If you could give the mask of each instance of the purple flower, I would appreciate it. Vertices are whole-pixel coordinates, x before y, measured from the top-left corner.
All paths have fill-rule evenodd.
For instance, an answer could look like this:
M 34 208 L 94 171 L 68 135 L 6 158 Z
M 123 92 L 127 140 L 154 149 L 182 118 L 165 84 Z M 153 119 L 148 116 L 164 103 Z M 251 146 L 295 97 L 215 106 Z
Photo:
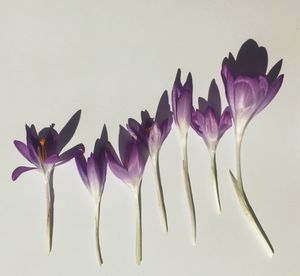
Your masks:
M 219 211 L 221 211 L 221 208 L 218 183 L 216 161 L 216 149 L 219 141 L 227 129 L 231 127 L 232 123 L 231 117 L 231 113 L 229 107 L 226 107 L 222 114 L 221 111 L 221 102 L 219 90 L 216 84 L 215 80 L 212 80 L 209 90 L 208 101 L 203 98 L 199 97 L 198 102 L 199 106 L 197 110 L 193 110 L 192 115 L 192 121 L 191 125 L 198 135 L 202 137 L 206 144 L 208 148 L 210 154 L 211 164 L 211 172 L 213 184 L 216 193 Z
M 78 170 L 83 182 L 93 197 L 94 198 L 96 213 L 95 219 L 96 241 L 97 257 L 98 255 L 99 264 L 102 265 L 103 261 L 100 247 L 99 232 L 100 208 L 101 200 L 104 188 L 106 178 L 107 166 L 106 149 L 108 141 L 107 130 L 105 125 L 104 125 L 101 136 L 101 138 L 96 140 L 94 148 L 94 152 L 90 154 L 89 158 L 86 160 L 84 156 L 83 152 L 79 153 L 75 158 Z
M 149 154 L 147 149 L 143 143 L 139 140 L 134 138 L 130 134 L 124 127 L 120 126 L 119 137 L 119 151 L 120 159 L 114 149 L 112 145 L 108 142 L 107 149 L 107 158 L 109 166 L 114 175 L 117 177 L 130 187 L 131 187 L 134 193 L 135 202 L 136 206 L 136 260 L 137 264 L 140 264 L 142 259 L 142 237 L 141 214 L 141 184 L 144 170 Z
M 42 129 L 38 134 L 34 125 L 30 127 L 26 125 L 26 144 L 20 141 L 14 141 L 14 143 L 19 152 L 33 165 L 32 167 L 22 166 L 16 168 L 12 174 L 12 180 L 14 181 L 23 173 L 30 170 L 37 170 L 43 174 L 46 186 L 47 204 L 47 225 L 48 247 L 50 254 L 52 247 L 53 223 L 54 197 L 53 176 L 54 168 L 74 158 L 78 153 L 84 151 L 84 145 L 79 144 L 66 151 L 61 153 L 63 149 L 73 136 L 80 120 L 81 111 L 80 110 L 75 113 L 62 130 L 58 133 L 54 128 L 54 123 L 49 127 Z
M 185 136 L 189 128 L 191 122 L 192 106 L 192 93 L 193 89 L 192 80 L 192 76 L 190 72 L 187 77 L 186 82 L 182 86 L 181 79 L 181 71 L 182 70 L 178 69 L 175 81 L 173 86 L 172 93 L 172 108 L 174 116 L 174 120 L 176 124 L 179 128 L 181 135 Z
M 282 84 L 284 76 L 279 74 L 282 64 L 282 60 L 278 61 L 268 73 L 267 72 L 268 57 L 266 49 L 263 47 L 259 47 L 255 41 L 250 39 L 243 44 L 240 49 L 236 59 L 230 53 L 228 58 L 223 59 L 222 71 L 221 73 L 225 88 L 226 96 L 228 102 L 232 113 L 237 133 L 237 135 L 242 136 L 246 127 L 252 118 L 266 107 L 276 95 Z
M 256 216 L 251 206 L 245 193 L 242 179 L 241 164 L 241 145 L 243 136 L 246 128 L 251 119 L 268 105 L 277 94 L 282 84 L 284 76 L 279 74 L 283 60 L 277 62 L 267 74 L 268 56 L 265 47 L 259 47 L 255 41 L 250 39 L 243 44 L 240 49 L 236 59 L 230 53 L 228 58 L 224 59 L 221 72 L 225 88 L 226 97 L 229 104 L 234 121 L 236 141 L 236 166 L 237 174 L 236 178 L 230 170 L 236 193 L 246 215 L 250 221 L 256 228 L 266 243 L 272 254 L 275 252 L 270 241 Z
M 42 129 L 38 134 L 34 125 L 30 127 L 26 125 L 26 144 L 15 139 L 14 143 L 19 152 L 33 165 L 33 167 L 21 166 L 16 168 L 12 174 L 12 180 L 14 181 L 23 173 L 30 170 L 37 170 L 45 174 L 50 172 L 53 168 L 62 164 L 74 158 L 79 151 L 84 151 L 84 147 L 83 144 L 79 144 L 66 151 L 61 153 L 62 150 L 71 139 L 74 134 L 79 122 L 81 111 L 79 109 L 72 117 L 59 134 L 54 128 L 54 123 L 49 127 Z
M 222 114 L 221 111 L 221 103 L 219 90 L 216 84 L 215 80 L 212 80 L 209 90 L 208 101 L 203 98 L 199 97 L 198 102 L 199 108 L 192 111 L 192 120 L 191 127 L 195 130 L 197 134 L 203 138 L 209 150 L 215 151 L 219 141 L 227 129 L 231 127 L 232 124 L 230 108 L 226 107 Z
M 162 218 L 163 225 L 166 232 L 168 231 L 168 226 L 166 210 L 164 200 L 163 191 L 161 183 L 160 171 L 159 164 L 159 155 L 160 149 L 164 141 L 170 132 L 173 120 L 173 116 L 170 108 L 167 91 L 165 91 L 162 95 L 159 102 L 155 118 L 151 118 L 148 111 L 141 111 L 141 123 L 139 123 L 135 120 L 131 118 L 128 121 L 127 128 L 131 135 L 137 139 L 145 145 L 149 152 L 157 182 L 157 192 L 159 203 L 160 211 Z
M 192 111 L 192 93 L 193 89 L 192 80 L 192 76 L 190 72 L 187 77 L 186 82 L 182 86 L 181 79 L 181 73 L 180 69 L 178 69 L 175 81 L 173 86 L 172 93 L 172 105 L 174 120 L 179 130 L 181 140 L 181 144 L 183 153 L 183 170 L 185 186 L 188 202 L 191 220 L 192 225 L 193 243 L 196 244 L 196 219 L 195 210 L 192 191 L 190 181 L 188 167 L 187 141 L 188 131 L 191 123 Z

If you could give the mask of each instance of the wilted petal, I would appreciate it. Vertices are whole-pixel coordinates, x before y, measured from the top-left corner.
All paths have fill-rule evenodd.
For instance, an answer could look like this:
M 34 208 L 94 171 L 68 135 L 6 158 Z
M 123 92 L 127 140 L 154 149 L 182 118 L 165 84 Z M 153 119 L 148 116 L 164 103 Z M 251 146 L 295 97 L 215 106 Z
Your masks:
M 12 180 L 15 181 L 21 174 L 30 170 L 38 169 L 35 167 L 29 167 L 21 166 L 19 167 L 18 167 L 13 171 L 12 176 Z

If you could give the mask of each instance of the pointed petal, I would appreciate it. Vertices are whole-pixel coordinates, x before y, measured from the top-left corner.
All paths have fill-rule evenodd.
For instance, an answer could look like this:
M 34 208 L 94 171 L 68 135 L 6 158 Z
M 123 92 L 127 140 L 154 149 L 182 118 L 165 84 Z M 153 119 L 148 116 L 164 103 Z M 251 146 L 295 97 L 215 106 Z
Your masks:
M 126 154 L 128 147 L 132 142 L 132 138 L 133 139 L 130 134 L 124 127 L 120 125 L 119 130 L 119 151 L 121 160 L 124 165 L 124 163 Z
M 78 154 L 85 151 L 85 148 L 83 144 L 79 144 L 66 151 L 59 156 L 59 160 L 57 164 L 55 165 L 57 166 L 61 165 L 69 161 L 75 157 Z
M 172 110 L 174 115 L 174 119 L 177 123 L 177 103 L 179 96 L 180 98 L 182 88 L 181 79 L 181 70 L 179 69 L 178 68 L 175 80 L 173 85 L 172 92 Z
M 268 81 L 269 83 L 273 83 L 276 79 L 278 76 L 282 66 L 282 61 L 283 61 L 282 59 L 278 61 L 272 68 L 269 72 L 267 76 Z
M 166 90 L 165 90 L 160 99 L 157 109 L 155 119 L 155 121 L 161 129 L 163 122 L 164 124 L 165 120 L 170 120 L 171 117 L 172 119 L 172 114 L 169 102 L 168 94 Z
M 232 125 L 232 119 L 231 112 L 229 107 L 226 107 L 221 116 L 219 124 L 219 141 L 227 129 L 229 129 Z
M 37 169 L 36 167 L 29 167 L 22 166 L 18 167 L 13 171 L 12 176 L 12 180 L 15 181 L 19 176 L 25 172 L 32 170 Z
M 57 143 L 57 153 L 60 153 L 61 151 L 71 139 L 73 136 L 76 130 L 79 123 L 80 118 L 81 114 L 81 110 L 78 110 L 71 118 L 60 132 L 58 136 Z
M 218 120 L 220 119 L 221 113 L 221 102 L 220 93 L 217 85 L 215 80 L 214 78 L 211 82 L 209 90 L 208 99 L 208 105 L 212 108 L 217 119 Z
M 33 160 L 29 152 L 29 150 L 27 146 L 22 142 L 17 140 L 15 140 L 14 143 L 19 152 L 31 163 L 33 163 L 34 165 L 38 164 L 36 162 L 36 160 Z
M 87 163 L 83 153 L 80 153 L 76 155 L 75 160 L 78 171 L 81 178 L 83 182 L 87 187 L 89 186 L 89 182 L 87 174 Z

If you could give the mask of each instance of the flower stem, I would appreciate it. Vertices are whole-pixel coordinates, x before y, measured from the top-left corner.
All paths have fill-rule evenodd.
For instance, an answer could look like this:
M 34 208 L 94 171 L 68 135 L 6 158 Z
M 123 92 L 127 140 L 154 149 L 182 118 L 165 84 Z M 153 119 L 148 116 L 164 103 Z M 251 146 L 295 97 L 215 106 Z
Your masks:
M 217 203 L 219 212 L 221 212 L 221 207 L 219 191 L 218 182 L 217 170 L 216 161 L 216 152 L 214 151 L 210 151 L 211 170 L 211 174 L 213 187 L 215 192 Z
M 263 240 L 267 246 L 267 247 L 273 256 L 274 252 L 274 249 L 269 239 L 256 216 L 254 211 L 251 206 L 245 193 L 242 180 L 241 163 L 241 146 L 242 138 L 236 140 L 236 161 L 237 177 L 236 179 L 230 170 L 230 172 L 232 180 L 234 184 L 234 187 L 240 203 L 246 216 L 249 220 L 250 222 L 255 228 L 260 236 Z
M 152 163 L 153 167 L 156 177 L 157 183 L 156 187 L 158 200 L 160 211 L 163 227 L 166 233 L 167 231 L 168 233 L 168 226 L 167 217 L 164 199 L 163 191 L 161 183 L 160 169 L 159 166 L 159 153 L 153 158 L 152 159 Z
M 196 242 L 196 219 L 194 203 L 192 191 L 189 174 L 188 167 L 188 162 L 187 143 L 187 133 L 182 137 L 183 157 L 183 168 L 185 187 L 186 193 L 188 201 L 189 209 L 192 225 L 192 242 L 195 246 Z
M 136 262 L 139 266 L 141 264 L 142 258 L 142 226 L 141 207 L 141 182 L 137 187 L 135 191 L 135 195 L 136 215 Z
M 45 183 L 46 187 L 46 194 L 47 214 L 47 218 L 46 231 L 48 242 L 48 254 L 50 254 L 52 249 L 53 228 L 54 208 L 54 198 L 53 177 L 54 168 L 53 167 L 50 171 L 45 173 L 44 176 Z
M 96 245 L 97 255 L 100 267 L 103 263 L 103 260 L 101 252 L 100 241 L 100 234 L 99 230 L 100 220 L 100 211 L 101 199 L 101 195 L 96 205 L 95 225 L 95 231 Z

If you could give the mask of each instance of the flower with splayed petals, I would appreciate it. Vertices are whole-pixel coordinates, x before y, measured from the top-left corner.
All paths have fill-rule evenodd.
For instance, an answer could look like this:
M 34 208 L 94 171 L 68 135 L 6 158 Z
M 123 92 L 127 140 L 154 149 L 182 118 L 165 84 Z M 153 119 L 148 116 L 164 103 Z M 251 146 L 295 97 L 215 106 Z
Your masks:
M 226 97 L 230 107 L 234 122 L 235 127 L 236 147 L 236 166 L 237 174 L 236 178 L 230 170 L 230 172 L 236 193 L 246 215 L 250 221 L 255 226 L 271 253 L 275 253 L 273 247 L 269 239 L 261 225 L 252 208 L 245 193 L 243 185 L 241 167 L 241 144 L 246 127 L 253 117 L 261 111 L 271 102 L 278 92 L 283 82 L 284 75 L 279 75 L 283 60 L 279 60 L 267 74 L 268 59 L 267 50 L 263 47 L 259 47 L 254 40 L 249 39 L 240 47 L 236 60 L 230 52 L 228 59 L 227 57 L 223 61 L 221 73 L 225 88 Z
M 162 189 L 160 172 L 159 163 L 159 155 L 160 149 L 163 143 L 170 132 L 173 120 L 172 111 L 171 113 L 168 97 L 167 90 L 162 95 L 157 108 L 156 115 L 154 119 L 150 117 L 148 111 L 141 111 L 141 118 L 142 120 L 140 124 L 135 120 L 131 118 L 128 121 L 127 128 L 130 133 L 135 137 L 145 144 L 148 149 L 157 182 L 157 193 L 160 210 L 161 215 L 164 229 L 167 233 L 168 229 L 167 215 L 164 200 L 163 189 Z
M 112 145 L 108 142 L 107 149 L 107 158 L 110 169 L 116 177 L 120 179 L 132 189 L 134 193 L 136 208 L 136 260 L 137 264 L 140 264 L 142 260 L 142 238 L 141 215 L 141 184 L 143 176 L 144 170 L 149 154 L 147 149 L 145 145 L 139 140 L 134 138 L 124 127 L 120 126 L 119 137 L 119 151 L 120 159 L 114 149 Z
M 103 262 L 100 245 L 99 230 L 100 212 L 101 200 L 104 188 L 106 178 L 107 166 L 106 149 L 108 141 L 106 126 L 104 125 L 101 136 L 101 138 L 96 140 L 94 148 L 94 152 L 90 154 L 89 158 L 85 159 L 83 152 L 79 153 L 75 158 L 78 170 L 83 182 L 93 197 L 94 199 L 96 213 L 95 217 L 96 243 L 97 254 L 99 263 L 102 266 Z
M 80 151 L 84 151 L 84 145 L 79 144 L 66 151 L 61 153 L 63 149 L 73 136 L 79 123 L 81 111 L 81 109 L 75 113 L 62 130 L 58 133 L 54 128 L 54 123 L 49 127 L 43 129 L 38 133 L 34 125 L 30 127 L 26 125 L 26 144 L 20 141 L 15 140 L 14 143 L 19 152 L 33 165 L 33 167 L 23 166 L 17 167 L 12 174 L 12 180 L 14 181 L 24 172 L 32 170 L 37 170 L 43 174 L 46 186 L 47 200 L 47 225 L 48 247 L 50 254 L 52 247 L 53 221 L 54 189 L 53 191 L 53 176 L 54 168 L 74 158 Z
M 198 102 L 198 109 L 192 111 L 192 121 L 191 125 L 197 134 L 202 137 L 206 144 L 209 151 L 211 162 L 211 172 L 213 184 L 216 193 L 219 211 L 221 211 L 220 197 L 219 193 L 217 172 L 216 159 L 216 149 L 219 142 L 221 138 L 227 129 L 231 127 L 232 123 L 231 113 L 229 107 L 226 107 L 222 114 L 221 109 L 221 102 L 219 90 L 215 81 L 216 80 L 212 80 L 209 90 L 208 100 L 203 98 L 199 97 Z

